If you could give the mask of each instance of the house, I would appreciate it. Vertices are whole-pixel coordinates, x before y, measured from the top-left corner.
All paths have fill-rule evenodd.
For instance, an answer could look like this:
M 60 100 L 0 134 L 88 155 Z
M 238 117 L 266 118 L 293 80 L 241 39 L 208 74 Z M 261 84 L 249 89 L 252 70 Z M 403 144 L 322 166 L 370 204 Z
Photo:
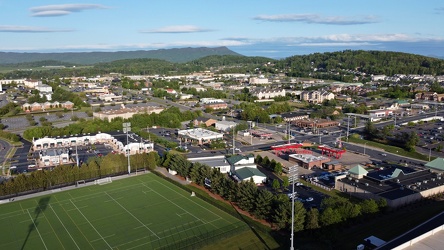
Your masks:
M 198 127 L 202 125 L 205 125 L 207 127 L 214 126 L 217 121 L 217 120 L 209 118 L 203 117 L 197 117 L 193 122 L 194 127 Z
M 225 158 L 230 165 L 230 174 L 236 179 L 240 181 L 250 181 L 252 178 L 256 185 L 259 185 L 265 183 L 267 178 L 266 175 L 261 172 L 257 169 L 257 165 L 254 162 L 254 154 L 250 154 L 245 156 L 243 155 L 235 155 Z
M 418 100 L 434 100 L 436 95 L 438 94 L 435 92 L 423 92 L 415 94 L 415 99 Z
M 169 94 L 173 95 L 177 95 L 179 93 L 175 90 L 170 88 L 165 90 L 167 91 L 166 92 Z

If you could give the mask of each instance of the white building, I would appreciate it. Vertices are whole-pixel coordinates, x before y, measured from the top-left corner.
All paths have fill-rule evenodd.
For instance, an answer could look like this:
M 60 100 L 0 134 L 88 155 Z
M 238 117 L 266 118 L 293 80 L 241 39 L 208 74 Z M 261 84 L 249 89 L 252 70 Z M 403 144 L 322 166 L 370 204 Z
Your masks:
M 189 141 L 193 142 L 197 142 L 199 145 L 207 143 L 210 143 L 211 141 L 224 139 L 223 138 L 223 134 L 204 129 L 200 128 L 193 128 L 195 129 L 179 130 L 178 133 L 178 137 L 180 138 L 184 138 L 186 142 Z
M 122 100 L 122 96 L 118 96 L 113 93 L 109 94 L 105 94 L 98 96 L 99 99 L 106 102 L 117 101 L 118 101 Z
M 208 104 L 223 103 L 225 102 L 221 99 L 211 98 L 201 98 L 200 101 L 200 103 L 204 105 Z
M 45 167 L 50 166 L 55 166 L 60 165 L 67 164 L 70 162 L 69 151 L 66 149 L 61 148 L 57 149 L 53 148 L 52 149 L 48 149 L 42 150 L 39 152 L 39 159 L 40 161 Z
M 268 78 L 260 78 L 256 77 L 252 77 L 249 79 L 249 83 L 252 84 L 269 84 L 269 82 Z
M 283 97 L 287 94 L 286 93 L 285 89 L 264 89 L 262 90 L 252 91 L 252 96 L 254 96 L 258 98 L 259 100 L 264 99 L 271 99 L 277 97 Z
M 136 134 L 130 132 L 128 135 L 128 145 L 127 142 L 127 134 L 117 131 L 117 132 L 90 134 L 76 135 L 60 137 L 47 137 L 33 140 L 33 144 L 32 148 L 35 150 L 43 150 L 67 148 L 75 149 L 72 147 L 88 145 L 98 143 L 102 143 L 112 147 L 115 152 L 120 153 L 124 153 L 129 151 L 131 155 L 139 153 L 147 153 L 154 150 L 154 144 L 143 139 Z
M 227 161 L 225 157 L 226 156 L 220 155 L 218 156 L 209 157 L 205 157 L 189 158 L 188 160 L 193 163 L 199 162 L 200 163 L 204 165 L 206 165 L 212 168 L 218 169 L 220 173 L 228 173 L 230 170 L 230 165 Z
M 217 121 L 215 124 L 215 128 L 220 131 L 225 131 L 223 132 L 231 131 L 236 125 L 237 127 L 237 123 L 231 121 L 227 121 L 223 120 L 224 121 Z
M 260 185 L 266 182 L 267 176 L 258 170 L 256 165 L 254 162 L 254 154 L 250 154 L 245 156 L 241 155 L 236 155 L 229 157 L 227 157 L 227 161 L 230 165 L 230 172 L 233 177 L 239 181 L 250 181 L 252 178 L 256 185 Z

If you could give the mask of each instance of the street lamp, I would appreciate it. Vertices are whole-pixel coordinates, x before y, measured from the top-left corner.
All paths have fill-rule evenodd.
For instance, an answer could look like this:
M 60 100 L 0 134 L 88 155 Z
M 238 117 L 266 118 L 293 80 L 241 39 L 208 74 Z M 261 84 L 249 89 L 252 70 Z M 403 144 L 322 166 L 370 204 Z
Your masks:
M 292 201 L 292 215 L 291 234 L 291 243 L 290 250 L 294 250 L 294 208 L 294 199 L 295 201 L 294 189 L 295 183 L 298 179 L 298 166 L 296 165 L 289 167 L 289 181 L 291 181 L 292 185 L 292 193 L 290 197 L 291 197 Z
M 366 144 L 368 143 L 364 143 L 364 156 L 366 153 Z
M 127 141 L 126 150 L 128 161 L 128 173 L 129 175 L 131 171 L 130 162 L 130 150 L 129 145 L 128 132 L 132 131 L 131 130 L 131 123 L 127 122 L 129 123 L 123 123 L 123 132 L 126 133 Z

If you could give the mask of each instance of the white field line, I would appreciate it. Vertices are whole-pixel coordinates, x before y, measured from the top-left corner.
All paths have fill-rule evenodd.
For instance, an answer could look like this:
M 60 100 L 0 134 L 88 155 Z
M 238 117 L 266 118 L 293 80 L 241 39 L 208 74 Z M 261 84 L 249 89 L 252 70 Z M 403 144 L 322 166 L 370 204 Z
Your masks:
M 98 231 L 91 223 L 82 212 L 78 209 L 79 212 L 89 224 L 96 232 L 101 238 L 108 246 L 111 250 L 112 248 L 109 244 L 105 239 Z M 71 200 L 70 200 L 73 206 L 77 208 L 77 207 L 73 201 Z
M 187 229 L 180 231 L 183 232 L 199 227 L 208 224 L 214 225 L 212 223 L 216 221 L 221 219 L 222 218 L 218 218 L 216 219 L 203 224 L 192 226 L 194 227 L 187 227 Z M 149 243 L 152 243 L 153 241 L 149 242 L 146 242 L 133 247 L 126 249 L 129 250 L 137 248 L 141 248 L 140 247 L 145 245 Z M 169 234 L 167 237 L 170 237 L 174 235 L 178 234 L 180 233 L 171 233 L 173 234 Z M 164 237 L 157 240 L 153 240 L 156 241 L 157 241 L 161 239 L 166 238 L 166 237 Z M 169 228 L 168 230 L 164 230 L 163 232 L 169 231 Z M 147 237 L 142 237 L 144 238 L 138 239 L 140 240 Z M 131 242 L 138 241 L 136 240 L 135 240 Z M 187 224 L 183 224 L 185 225 L 189 224 L 188 222 Z
M 39 231 L 37 226 L 36 225 L 34 220 L 29 212 L 29 210 L 27 210 L 29 216 L 32 221 L 37 232 L 46 250 L 47 249 L 48 249 Z
M 167 200 L 172 204 L 179 208 L 180 209 L 186 213 L 183 214 L 189 214 L 197 220 L 202 222 L 205 223 L 202 220 L 193 214 L 188 212 L 188 211 L 184 209 L 180 206 L 175 203 L 174 202 L 163 195 L 152 189 L 147 186 L 143 183 L 142 184 L 142 185 L 156 193 L 158 195 L 162 197 L 166 200 Z M 218 217 L 220 218 L 219 215 Z
M 67 229 L 63 222 L 60 219 L 58 215 L 55 211 L 51 205 L 50 203 L 49 206 L 53 212 L 56 216 L 57 218 L 60 222 L 70 237 L 76 246 L 78 250 L 79 249 L 80 250 L 80 247 L 79 247 L 74 239 L 70 233 Z
M 115 234 L 111 234 L 113 235 L 104 236 L 103 238 L 107 238 L 115 236 Z M 96 241 L 102 240 L 103 239 L 100 238 L 90 241 L 92 243 Z
M 135 216 L 123 206 L 116 200 L 114 200 L 114 198 L 106 192 L 104 193 L 106 194 L 113 200 L 130 215 L 136 220 L 143 226 L 147 229 L 154 235 L 158 238 L 160 239 L 160 237 L 146 225 Z
M 215 213 L 207 208 L 199 204 L 192 199 L 191 199 L 188 197 L 167 186 L 160 182 L 156 181 L 156 182 L 169 189 L 173 191 L 183 197 L 189 200 L 198 206 L 204 209 L 210 213 L 211 213 L 220 219 L 226 220 L 224 219 L 219 215 Z

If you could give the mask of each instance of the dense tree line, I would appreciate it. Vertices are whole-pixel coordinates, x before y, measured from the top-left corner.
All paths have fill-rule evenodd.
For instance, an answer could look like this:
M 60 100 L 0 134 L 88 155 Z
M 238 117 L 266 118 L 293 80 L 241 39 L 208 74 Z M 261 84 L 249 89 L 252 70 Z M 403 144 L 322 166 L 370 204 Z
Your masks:
M 83 163 L 80 167 L 68 165 L 59 166 L 51 170 L 34 171 L 29 174 L 20 174 L 12 178 L 10 178 L 0 184 L 0 196 L 5 196 L 14 195 L 29 191 L 41 191 L 57 187 L 75 184 L 76 181 L 83 180 L 87 181 L 105 177 L 128 173 L 127 158 L 122 154 L 113 154 L 111 153 L 103 157 L 88 158 L 88 162 Z M 153 170 L 157 165 L 159 161 L 159 156 L 157 152 L 151 152 L 147 154 L 138 154 L 130 156 L 131 166 L 132 173 L 138 169 Z
M 163 167 L 176 171 L 180 175 L 191 179 L 192 181 L 201 186 L 210 185 L 210 191 L 219 195 L 226 200 L 234 203 L 241 209 L 249 213 L 258 219 L 265 220 L 271 223 L 275 229 L 289 229 L 291 225 L 291 201 L 286 194 L 278 193 L 273 193 L 265 189 L 260 189 L 251 181 L 238 183 L 229 178 L 217 170 L 202 164 L 189 162 L 183 155 L 168 153 L 161 159 Z M 352 223 L 352 220 L 360 216 L 369 216 L 377 213 L 387 206 L 386 200 L 382 199 L 377 201 L 371 199 L 362 201 L 358 203 L 353 203 L 344 198 L 335 198 L 331 197 L 323 200 L 320 209 L 312 208 L 307 211 L 300 201 L 295 201 L 295 220 L 294 228 L 295 232 L 301 231 L 305 229 L 309 230 L 334 225 L 340 225 L 343 223 Z M 256 157 L 256 160 L 260 159 L 263 164 L 266 162 L 272 163 L 268 159 Z
M 336 52 L 316 53 L 308 55 L 298 56 L 293 56 L 276 62 L 276 67 L 288 70 L 291 76 L 307 77 L 309 73 L 313 72 L 314 68 L 318 69 L 319 75 L 325 72 L 330 72 L 340 70 L 356 70 L 368 74 L 384 74 L 390 76 L 396 74 L 425 74 L 440 75 L 444 74 L 444 60 L 434 58 L 411 54 L 397 52 L 379 51 L 347 50 Z

